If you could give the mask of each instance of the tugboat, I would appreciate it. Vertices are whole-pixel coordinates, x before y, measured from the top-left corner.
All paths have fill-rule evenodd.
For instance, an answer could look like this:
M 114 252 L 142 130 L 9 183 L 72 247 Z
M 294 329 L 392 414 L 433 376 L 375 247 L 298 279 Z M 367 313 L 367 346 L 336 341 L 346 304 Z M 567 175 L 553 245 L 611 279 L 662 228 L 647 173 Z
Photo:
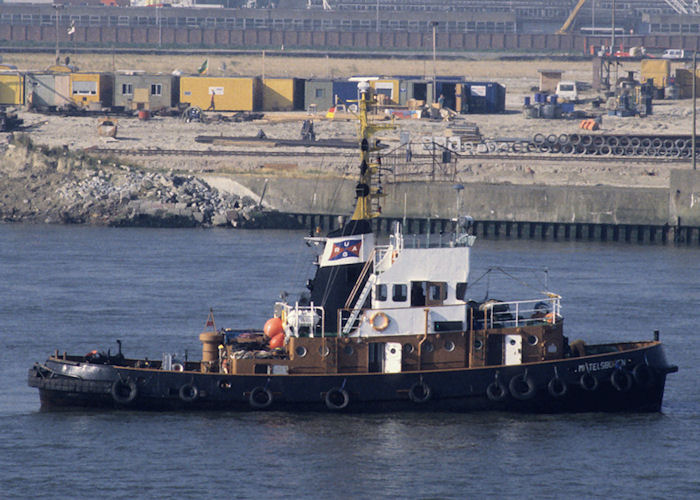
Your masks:
M 367 121 L 374 97 L 367 82 L 359 83 L 360 163 L 354 214 L 344 226 L 323 237 L 308 237 L 308 242 L 318 249 L 316 275 L 308 282 L 309 296 L 296 302 L 278 301 L 263 330 L 217 329 L 211 311 L 206 325 L 211 329 L 199 335 L 203 353 L 200 361 L 179 360 L 165 354 L 162 360 L 130 359 L 123 356 L 120 342 L 117 355 L 93 351 L 87 355 L 54 354 L 29 370 L 28 384 L 39 389 L 42 408 L 99 408 L 137 410 L 303 410 L 341 412 L 446 411 L 466 412 L 484 410 L 541 413 L 584 412 L 660 412 L 667 375 L 679 369 L 667 362 L 657 331 L 653 339 L 592 345 L 579 340 L 571 342 L 564 336 L 560 295 L 547 291 L 540 296 L 511 301 L 469 300 L 470 251 L 475 241 L 468 216 L 454 220 L 454 233 L 437 241 L 405 238 L 397 222 L 386 244 L 379 244 L 372 229 L 372 219 L 379 215 L 381 197 L 381 146 L 373 135 L 384 126 Z

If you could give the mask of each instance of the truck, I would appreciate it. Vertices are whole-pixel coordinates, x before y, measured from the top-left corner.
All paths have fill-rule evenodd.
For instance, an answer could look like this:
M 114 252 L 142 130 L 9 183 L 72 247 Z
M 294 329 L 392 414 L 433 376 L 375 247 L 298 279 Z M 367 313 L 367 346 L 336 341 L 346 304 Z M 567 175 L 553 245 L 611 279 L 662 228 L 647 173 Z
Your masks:
M 573 81 L 560 81 L 557 85 L 555 94 L 556 93 L 559 99 L 568 101 L 569 102 L 578 102 L 578 94 L 579 88 L 577 82 Z

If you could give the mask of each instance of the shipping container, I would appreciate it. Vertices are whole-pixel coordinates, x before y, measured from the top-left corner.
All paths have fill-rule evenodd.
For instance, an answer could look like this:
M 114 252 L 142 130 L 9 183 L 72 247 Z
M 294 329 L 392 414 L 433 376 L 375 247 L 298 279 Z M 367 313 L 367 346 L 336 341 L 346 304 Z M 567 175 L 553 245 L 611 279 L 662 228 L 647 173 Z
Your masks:
M 113 107 L 129 110 L 146 110 L 155 111 L 175 107 L 179 96 L 179 79 L 171 74 L 148 74 L 141 72 L 118 72 L 115 76 Z
M 24 104 L 24 79 L 22 74 L 18 72 L 2 72 L 0 75 L 0 105 L 9 105 L 18 106 Z
M 260 77 L 180 77 L 180 94 L 179 99 L 180 103 L 199 107 L 204 110 L 223 111 L 256 111 L 262 108 L 262 85 Z
M 495 82 L 464 82 L 462 113 L 496 114 L 505 112 L 506 91 L 505 87 Z
M 263 80 L 262 111 L 291 111 L 304 109 L 304 80 L 295 78 L 267 78 Z
M 114 76 L 110 73 L 70 73 L 70 96 L 73 102 L 81 107 L 92 108 L 98 108 L 111 107 L 113 100 L 113 88 Z

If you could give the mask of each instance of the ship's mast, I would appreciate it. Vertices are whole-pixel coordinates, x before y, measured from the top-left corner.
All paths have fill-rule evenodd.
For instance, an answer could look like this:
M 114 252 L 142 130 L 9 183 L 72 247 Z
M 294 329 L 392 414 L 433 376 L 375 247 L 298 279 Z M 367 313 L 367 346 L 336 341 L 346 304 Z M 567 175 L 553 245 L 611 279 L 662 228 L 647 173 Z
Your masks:
M 359 137 L 361 149 L 360 178 L 356 188 L 356 196 L 357 200 L 355 209 L 351 220 L 367 220 L 377 217 L 381 214 L 380 200 L 383 194 L 380 178 L 381 159 L 378 155 L 373 162 L 369 154 L 381 150 L 373 138 L 376 131 L 395 128 L 393 125 L 379 125 L 368 122 L 368 110 L 372 103 L 372 92 L 368 83 L 364 81 L 358 84 L 360 96 L 358 104 L 359 114 Z

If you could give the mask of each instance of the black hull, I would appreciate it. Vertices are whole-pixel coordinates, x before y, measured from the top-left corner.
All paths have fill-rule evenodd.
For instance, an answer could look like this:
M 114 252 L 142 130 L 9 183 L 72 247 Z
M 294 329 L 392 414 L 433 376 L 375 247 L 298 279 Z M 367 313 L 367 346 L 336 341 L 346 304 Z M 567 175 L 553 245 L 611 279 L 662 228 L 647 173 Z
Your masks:
M 178 372 L 70 362 L 52 359 L 29 370 L 29 385 L 39 389 L 43 410 L 90 408 L 166 411 L 240 411 L 263 410 L 365 412 L 426 411 L 499 411 L 537 413 L 607 412 L 657 412 L 661 410 L 666 375 L 678 369 L 667 364 L 661 344 L 655 342 L 643 347 L 623 352 L 512 366 L 495 366 L 482 368 L 379 374 L 287 375 L 236 375 L 190 372 Z

